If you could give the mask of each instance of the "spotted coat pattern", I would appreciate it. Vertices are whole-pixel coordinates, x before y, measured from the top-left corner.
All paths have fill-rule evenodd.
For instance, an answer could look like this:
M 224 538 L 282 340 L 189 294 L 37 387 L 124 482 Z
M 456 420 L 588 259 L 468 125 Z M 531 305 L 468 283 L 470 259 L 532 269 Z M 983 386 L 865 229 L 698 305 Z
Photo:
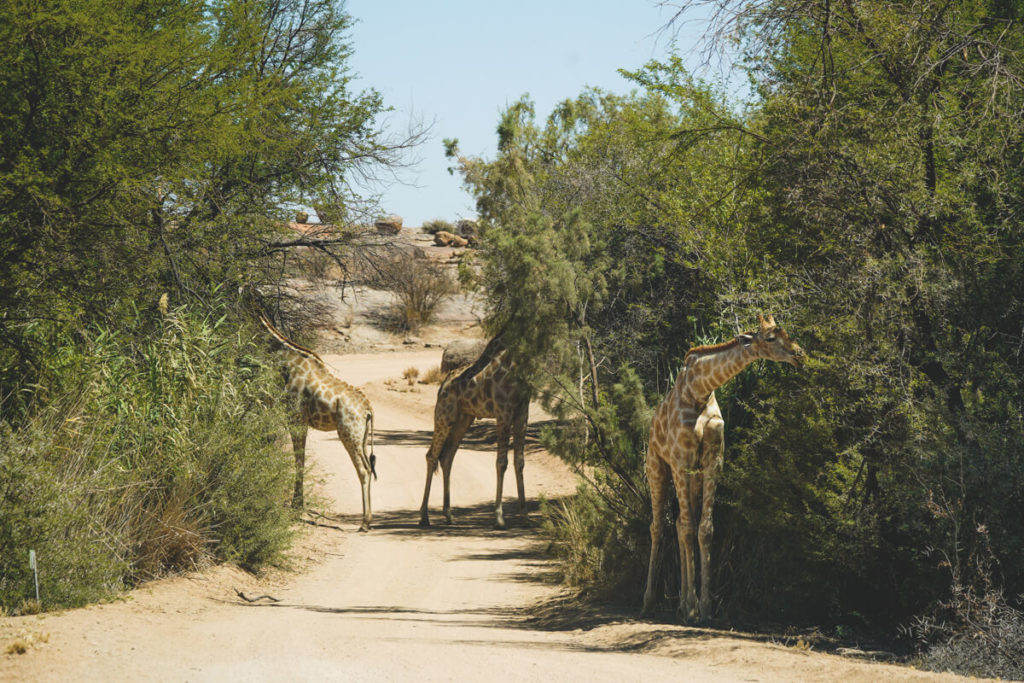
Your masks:
M 467 430 L 477 418 L 495 418 L 497 434 L 495 528 L 505 529 L 502 502 L 503 481 L 508 461 L 508 444 L 510 433 L 513 439 L 514 459 L 520 514 L 525 514 L 525 495 L 523 478 L 525 430 L 528 417 L 529 391 L 515 376 L 509 353 L 492 339 L 475 364 L 450 373 L 441 384 L 435 406 L 434 429 L 431 445 L 427 453 L 427 470 L 420 522 L 420 526 L 429 526 L 428 504 L 432 478 L 440 463 L 444 486 L 443 509 L 446 523 L 451 524 L 450 499 L 450 473 L 455 454 Z
M 651 550 L 643 610 L 649 613 L 655 602 L 657 555 L 660 543 L 669 485 L 673 483 L 680 507 L 676 527 L 680 555 L 681 581 L 680 611 L 686 620 L 707 620 L 711 613 L 711 545 L 713 534 L 712 512 L 718 478 L 722 469 L 724 449 L 724 421 L 713 391 L 757 359 L 788 362 L 799 368 L 805 357 L 803 350 L 769 317 L 767 321 L 759 316 L 760 329 L 719 345 L 696 347 L 689 351 L 673 387 L 656 410 L 651 426 L 645 469 L 651 492 L 652 520 L 650 527 Z M 699 604 L 696 591 L 695 544 L 699 550 L 700 590 Z
M 324 431 L 336 431 L 356 470 L 362 490 L 363 519 L 360 531 L 368 531 L 372 521 L 370 490 L 371 475 L 375 477 L 375 456 L 373 452 L 373 410 L 369 401 L 359 389 L 335 377 L 318 354 L 295 343 L 278 331 L 264 315 L 260 314 L 259 319 L 272 336 L 282 358 L 286 390 L 295 405 L 295 416 L 290 429 L 296 465 L 296 477 L 292 506 L 300 509 L 303 505 L 303 487 L 306 437 L 309 428 Z M 367 453 L 368 440 L 371 453 Z

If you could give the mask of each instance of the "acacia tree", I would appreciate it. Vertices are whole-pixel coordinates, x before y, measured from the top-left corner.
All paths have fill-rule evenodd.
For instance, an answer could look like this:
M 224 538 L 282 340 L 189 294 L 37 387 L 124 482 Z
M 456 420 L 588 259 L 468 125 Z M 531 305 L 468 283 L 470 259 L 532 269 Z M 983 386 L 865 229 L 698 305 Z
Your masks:
M 170 291 L 176 300 L 204 300 L 213 286 L 276 277 L 265 270 L 274 255 L 304 243 L 326 250 L 344 244 L 281 235 L 279 227 L 297 205 L 327 206 L 341 223 L 356 218 L 362 205 L 357 183 L 399 163 L 401 150 L 419 141 L 420 133 L 396 139 L 378 128 L 377 116 L 386 109 L 376 91 L 352 92 L 347 62 L 351 50 L 346 33 L 352 20 L 335 0 L 198 1 L 155 0 L 131 5 L 102 2 L 68 3 L 57 0 L 47 3 L 6 3 L 0 23 L 0 74 L 0 273 L 0 396 L 9 395 L 15 383 L 38 381 L 47 327 L 98 319 L 113 320 L 138 301 L 155 302 L 161 291 Z
M 734 548 L 750 541 L 761 554 L 757 569 L 766 582 L 745 571 L 731 577 L 755 595 L 779 591 L 778 577 L 800 577 L 798 566 L 820 567 L 792 593 L 810 598 L 805 609 L 821 618 L 846 619 L 852 611 L 884 620 L 906 618 L 942 596 L 950 581 L 939 564 L 947 561 L 962 582 L 971 560 L 993 548 L 1009 593 L 1019 591 L 1021 492 L 1004 481 L 1020 479 L 1020 328 L 1013 319 L 1021 304 L 1020 254 L 1020 132 L 1014 123 L 1022 106 L 1021 34 L 1011 8 L 1001 4 L 918 2 L 897 5 L 853 0 L 847 2 L 729 3 L 749 36 L 748 55 L 762 102 L 753 122 L 761 135 L 763 211 L 754 217 L 769 269 L 783 273 L 796 318 L 820 362 L 806 389 L 779 384 L 779 396 L 758 405 L 756 413 L 772 416 L 752 423 L 748 442 L 741 441 L 732 482 L 737 509 L 751 524 Z M 808 481 L 816 470 L 827 475 L 795 497 L 792 482 Z M 785 464 L 777 476 L 765 477 L 764 453 Z M 928 547 L 942 548 L 946 557 L 925 558 Z M 786 542 L 796 534 L 809 540 L 798 549 Z M 987 493 L 999 489 L 998 504 Z

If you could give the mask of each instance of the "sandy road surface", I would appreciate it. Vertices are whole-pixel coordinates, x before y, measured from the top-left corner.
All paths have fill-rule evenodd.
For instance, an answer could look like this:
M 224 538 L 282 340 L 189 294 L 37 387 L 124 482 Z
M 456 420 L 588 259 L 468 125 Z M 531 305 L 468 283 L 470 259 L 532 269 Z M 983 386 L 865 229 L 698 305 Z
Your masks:
M 745 681 L 954 679 L 767 644 L 752 638 L 625 619 L 582 627 L 571 622 L 545 631 L 531 618 L 536 605 L 559 594 L 535 527 L 518 519 L 511 497 L 506 499 L 507 532 L 493 531 L 494 457 L 490 425 L 476 426 L 457 456 L 453 471 L 454 526 L 440 526 L 441 479 L 435 481 L 432 494 L 433 528 L 417 527 L 425 471 L 424 455 L 431 434 L 434 386 L 410 389 L 399 379 L 404 368 L 416 365 L 422 372 L 440 361 L 439 349 L 328 358 L 338 375 L 364 388 L 376 408 L 378 479 L 373 488 L 375 529 L 359 535 L 360 499 L 354 471 L 336 436 L 319 433 L 312 437 L 313 478 L 320 480 L 327 505 L 325 526 L 311 528 L 300 545 L 306 569 L 260 580 L 227 567 L 156 583 L 133 593 L 128 600 L 59 614 L 0 619 L 0 649 L 17 637 L 36 643 L 23 655 L 0 655 L 0 680 L 49 681 L 264 681 L 526 681 L 741 680 Z M 576 484 L 561 464 L 535 447 L 527 453 L 526 486 L 534 522 L 539 494 L 555 497 L 571 492 Z M 247 604 L 236 596 L 236 587 L 252 597 L 267 593 L 280 601 Z

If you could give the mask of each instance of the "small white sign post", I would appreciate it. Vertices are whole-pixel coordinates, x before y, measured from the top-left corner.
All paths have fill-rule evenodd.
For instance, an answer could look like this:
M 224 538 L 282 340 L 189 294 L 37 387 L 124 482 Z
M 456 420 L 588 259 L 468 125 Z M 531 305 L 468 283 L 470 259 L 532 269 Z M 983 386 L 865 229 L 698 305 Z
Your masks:
M 39 602 L 39 594 L 38 575 L 36 555 L 35 550 L 29 550 L 29 558 L 30 568 L 33 572 L 34 576 L 35 592 L 36 601 Z

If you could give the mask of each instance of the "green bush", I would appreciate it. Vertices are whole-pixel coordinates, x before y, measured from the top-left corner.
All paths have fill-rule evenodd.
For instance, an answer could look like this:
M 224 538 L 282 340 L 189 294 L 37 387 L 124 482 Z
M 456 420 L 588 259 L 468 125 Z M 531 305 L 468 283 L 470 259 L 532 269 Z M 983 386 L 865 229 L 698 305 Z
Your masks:
M 450 232 L 456 235 L 456 228 L 451 222 L 441 219 L 435 219 L 424 222 L 422 228 L 423 232 L 430 234 L 436 234 L 437 232 L 444 231 Z
M 5 502 L 0 522 L 0 605 L 13 611 L 34 592 L 27 560 L 30 548 L 37 551 L 41 599 L 46 608 L 81 605 L 136 582 L 223 559 L 251 569 L 276 561 L 289 543 L 291 515 L 287 506 L 293 466 L 276 438 L 285 422 L 277 372 L 262 361 L 250 329 L 237 330 L 220 309 L 208 314 L 181 309 L 163 316 L 139 314 L 129 331 L 90 330 L 64 340 L 53 361 L 48 389 L 36 388 L 37 408 L 15 428 L 5 423 L 0 448 L 0 488 Z
M 637 600 L 642 590 L 649 550 L 650 501 L 644 474 L 646 439 L 652 417 L 636 374 L 630 368 L 621 368 L 619 382 L 611 386 L 607 395 L 602 395 L 597 409 L 587 410 L 583 419 L 542 431 L 542 441 L 552 452 L 572 463 L 584 479 L 574 496 L 557 503 L 545 503 L 542 507 L 545 531 L 552 539 L 552 549 L 561 560 L 561 569 L 565 582 L 595 597 Z M 660 573 L 671 581 L 672 569 Z M 672 562 L 672 553 L 662 554 Z M 673 575 L 678 576 L 678 560 Z

